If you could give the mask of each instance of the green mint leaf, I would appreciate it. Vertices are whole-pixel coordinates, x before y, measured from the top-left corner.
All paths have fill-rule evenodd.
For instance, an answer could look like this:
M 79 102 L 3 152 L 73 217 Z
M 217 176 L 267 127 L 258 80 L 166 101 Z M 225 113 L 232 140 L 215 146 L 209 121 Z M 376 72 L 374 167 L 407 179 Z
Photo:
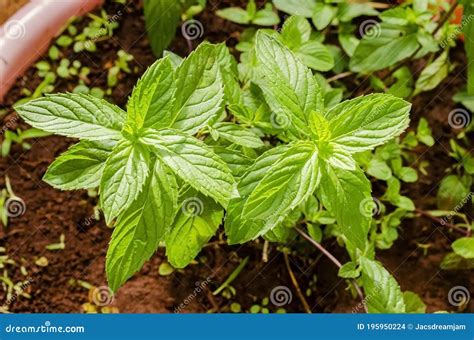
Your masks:
M 421 314 L 426 313 L 426 306 L 422 300 L 416 293 L 410 291 L 406 291 L 404 292 L 403 293 L 403 297 L 406 308 L 405 309 L 405 313 L 414 313 Z
M 278 15 L 278 14 L 273 11 L 273 7 L 271 4 L 267 3 L 264 9 L 257 11 L 257 12 L 253 18 L 252 21 L 253 24 L 263 26 L 272 26 L 277 25 L 280 23 L 280 19 Z
M 328 71 L 334 67 L 334 59 L 329 49 L 320 42 L 311 38 L 312 29 L 310 24 L 307 19 L 301 16 L 292 16 L 286 20 L 281 33 L 281 37 L 287 47 L 291 49 L 300 60 L 306 65 L 314 70 L 323 71 Z
M 430 147 L 434 145 L 435 141 L 432 135 L 432 131 L 427 120 L 428 119 L 421 117 L 417 128 L 416 137 L 419 141 Z
M 222 220 L 224 213 L 223 209 L 211 199 L 193 190 L 189 190 L 184 197 L 174 223 L 169 233 L 166 238 L 166 254 L 170 263 L 176 268 L 184 268 L 198 255 L 202 248 L 216 232 Z
M 100 184 L 100 204 L 105 216 L 107 225 L 123 211 L 127 209 L 137 197 L 141 191 L 148 175 L 150 163 L 149 154 L 148 150 L 139 144 L 134 144 L 127 140 L 122 140 L 115 147 L 106 162 Z
M 145 0 L 144 5 L 145 21 L 148 34 L 149 34 L 150 42 L 153 52 L 157 57 L 161 57 L 163 52 L 169 45 L 172 41 L 175 35 L 177 26 L 179 25 L 181 13 L 181 7 L 179 1 L 173 0 Z
M 367 3 L 341 3 L 339 6 L 338 19 L 343 22 L 349 22 L 353 19 L 357 17 L 364 16 L 376 16 L 380 13 L 377 10 L 373 9 L 371 5 Z
M 328 4 L 320 3 L 316 3 L 312 16 L 312 20 L 314 24 L 318 30 L 322 30 L 329 26 L 336 15 L 337 11 L 337 7 L 333 7 L 332 5 Z
M 294 208 L 312 194 L 320 178 L 317 165 L 317 149 L 313 143 L 300 141 L 288 146 L 280 146 L 268 151 L 258 158 L 254 164 L 240 180 L 238 187 L 241 197 L 231 200 L 227 212 L 225 228 L 231 244 L 245 242 L 265 234 L 280 223 Z
M 452 247 L 454 251 L 457 255 L 461 256 L 466 259 L 474 259 L 474 238 L 472 237 L 465 237 L 463 238 L 457 239 L 452 245 Z
M 253 131 L 247 128 L 241 126 L 234 123 L 226 122 L 221 122 L 213 125 L 212 129 L 216 131 L 220 137 L 231 142 L 245 147 L 254 148 L 259 148 L 265 145 L 261 140 L 259 136 Z
M 286 46 L 292 50 L 298 48 L 305 42 L 309 41 L 311 37 L 312 30 L 311 26 L 306 18 L 302 16 L 291 16 L 286 19 L 283 25 L 281 32 L 281 37 L 285 42 Z
M 450 69 L 449 57 L 448 50 L 445 50 L 442 54 L 426 67 L 424 68 L 416 82 L 415 87 L 414 96 L 422 92 L 429 91 L 435 88 L 448 76 Z
M 289 212 L 305 200 L 313 193 L 320 179 L 320 174 L 318 170 L 318 152 L 316 146 L 310 142 L 301 141 L 289 146 L 288 151 L 283 155 L 282 159 L 272 166 L 269 171 L 252 192 L 247 199 L 242 212 L 242 217 L 246 219 L 256 219 L 265 220 L 277 216 L 281 216 Z
M 216 11 L 216 15 L 222 18 L 236 23 L 245 25 L 250 23 L 252 17 L 250 17 L 248 12 L 245 10 L 239 7 L 228 7 L 230 8 L 225 8 L 221 10 Z
M 437 195 L 437 205 L 439 209 L 444 210 L 453 210 L 464 201 L 469 197 L 472 180 L 468 177 L 461 177 L 454 175 L 451 175 L 444 177 L 440 184 Z
M 94 141 L 105 140 L 117 140 L 121 138 L 121 131 L 126 118 L 126 113 L 118 107 L 103 100 L 88 95 L 67 93 L 69 94 L 55 94 L 33 100 L 15 108 L 22 118 L 33 127 L 60 135 Z
M 367 168 L 367 172 L 369 175 L 381 180 L 387 181 L 388 180 L 392 177 L 392 170 L 382 158 L 377 158 L 373 157 L 370 161 Z
M 372 297 L 367 300 L 367 306 L 369 313 L 405 313 L 405 305 L 403 295 L 397 282 L 381 264 L 377 262 L 364 257 L 359 258 L 361 267 L 363 287 L 366 295 Z
M 49 167 L 43 178 L 43 180 L 55 188 L 62 190 L 74 190 L 95 188 L 99 186 L 105 163 L 112 150 L 112 146 L 106 143 L 82 141 L 71 147 L 54 161 Z
M 418 174 L 416 170 L 410 167 L 402 167 L 398 170 L 394 171 L 396 176 L 402 180 L 403 181 L 409 183 L 413 183 L 417 181 L 418 179 Z
M 279 10 L 289 14 L 296 15 L 300 15 L 308 18 L 312 16 L 315 6 L 315 0 L 273 0 L 274 6 Z
M 360 268 L 357 268 L 357 264 L 353 262 L 348 262 L 343 265 L 343 266 L 339 268 L 338 275 L 339 277 L 346 278 L 356 278 L 360 276 Z
M 238 178 L 244 175 L 248 168 L 253 164 L 254 160 L 248 157 L 243 154 L 239 150 L 235 150 L 227 148 L 220 146 L 213 146 L 213 150 L 216 154 L 218 156 L 225 162 L 231 171 L 234 177 Z
M 249 0 L 246 7 L 246 10 L 250 18 L 254 18 L 257 11 L 257 4 L 256 6 L 255 0 Z
M 323 179 L 318 189 L 320 198 L 327 210 L 335 216 L 339 229 L 346 238 L 346 242 L 363 251 L 366 249 L 367 237 L 372 216 L 373 202 L 371 195 L 371 185 L 362 170 L 358 169 L 351 171 L 340 168 L 322 164 L 321 169 Z
M 243 243 L 256 237 L 260 234 L 265 223 L 255 220 L 246 220 L 242 218 L 242 211 L 246 202 L 246 198 L 250 195 L 268 172 L 273 165 L 279 161 L 288 149 L 287 145 L 281 145 L 269 150 L 256 159 L 254 163 L 242 177 L 238 184 L 238 189 L 240 197 L 233 198 L 230 202 L 226 212 L 225 229 L 230 244 Z
M 338 35 L 338 40 L 342 48 L 346 54 L 350 57 L 352 57 L 359 43 L 359 39 L 356 38 L 352 32 L 348 32 L 340 31 Z
M 454 253 L 448 253 L 444 258 L 439 267 L 443 270 L 469 270 L 474 269 L 474 259 L 466 259 Z
M 152 256 L 158 247 L 160 241 L 164 239 L 165 234 L 169 231 L 174 220 L 178 205 L 178 190 L 175 177 L 166 166 L 159 161 L 155 161 L 154 167 L 144 186 L 144 190 L 139 194 L 137 198 L 119 217 L 112 236 L 106 258 L 106 270 L 108 282 L 111 289 L 115 291 L 128 279 L 142 267 L 144 262 Z
M 239 81 L 239 77 L 238 66 L 236 61 L 234 57 L 230 52 L 225 43 L 217 45 L 217 59 L 219 63 L 224 86 L 225 101 L 227 105 L 239 104 L 241 101 L 242 92 Z
M 176 130 L 168 129 L 158 131 L 149 129 L 141 136 L 141 141 L 152 148 L 160 159 L 172 169 L 174 173 L 184 181 L 203 194 L 211 197 L 225 207 L 234 193 L 234 179 L 228 167 L 208 146 L 198 139 Z
M 323 142 L 329 141 L 331 136 L 330 125 L 329 127 L 329 122 L 320 112 L 312 111 L 308 118 L 308 124 L 311 131 L 315 139 L 318 143 Z
M 193 135 L 205 126 L 211 120 L 216 118 L 223 112 L 224 94 L 224 87 L 217 55 L 218 51 L 216 46 L 208 44 L 201 44 L 196 50 L 189 55 L 179 67 L 176 72 L 176 88 L 179 89 L 176 93 L 176 98 L 173 112 L 174 118 L 173 123 L 171 127 Z
M 257 74 L 255 81 L 262 89 L 269 105 L 272 110 L 277 117 L 273 117 L 275 121 L 282 121 L 286 124 L 278 123 L 281 128 L 289 131 L 293 136 L 298 137 L 308 135 L 309 133 L 306 121 L 306 116 L 313 110 L 318 109 L 322 110 L 322 98 L 317 84 L 310 70 L 287 48 L 274 38 L 267 34 L 259 31 L 256 38 L 256 46 L 255 53 L 258 61 Z
M 333 55 L 327 47 L 317 41 L 309 41 L 302 44 L 300 48 L 294 51 L 297 56 L 302 60 L 304 64 L 314 70 L 319 71 L 325 72 L 331 70 L 335 65 L 335 63 Z
M 395 25 L 399 25 L 403 26 L 408 24 L 410 19 L 409 16 L 413 14 L 410 14 L 408 8 L 396 7 L 383 11 L 380 15 L 380 17 L 384 22 Z
M 127 107 L 128 114 L 127 125 L 131 131 L 137 131 L 144 127 L 146 128 L 151 127 L 155 128 L 168 127 L 172 120 L 171 111 L 173 107 L 175 90 L 174 83 L 174 71 L 171 63 L 169 57 L 159 60 L 149 67 L 138 82 L 134 88 Z
M 331 166 L 347 170 L 352 171 L 356 170 L 356 163 L 354 159 L 351 154 L 342 147 L 341 147 L 336 144 L 335 143 L 332 147 L 330 156 L 328 157 L 327 161 Z
M 176 71 L 179 66 L 181 65 L 184 60 L 184 58 L 173 52 L 166 50 L 163 53 L 163 57 L 168 57 L 170 62 L 172 66 L 174 71 Z
M 331 137 L 331 143 L 338 144 L 351 153 L 359 152 L 372 149 L 399 135 L 408 127 L 411 104 L 399 98 L 390 95 L 382 94 L 375 94 L 364 96 L 343 102 L 333 107 L 327 112 L 326 117 L 330 121 Z
M 359 73 L 368 73 L 389 67 L 411 56 L 418 49 L 419 45 L 416 33 L 408 33 L 404 32 L 403 27 L 394 26 L 389 24 L 382 23 L 378 26 L 375 26 L 366 34 L 357 47 L 350 61 L 350 67 L 351 71 Z

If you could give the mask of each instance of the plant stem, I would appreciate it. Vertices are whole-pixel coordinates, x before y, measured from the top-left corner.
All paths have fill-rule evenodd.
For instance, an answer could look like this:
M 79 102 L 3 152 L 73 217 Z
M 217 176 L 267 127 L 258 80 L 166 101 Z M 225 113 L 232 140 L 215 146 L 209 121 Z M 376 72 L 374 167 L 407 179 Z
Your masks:
M 454 2 L 447 13 L 443 18 L 441 21 L 440 19 L 440 21 L 435 29 L 432 34 L 433 36 L 437 34 L 438 32 L 442 27 L 449 19 L 455 11 L 458 5 L 458 1 Z
M 268 261 L 268 252 L 269 244 L 268 240 L 265 240 L 264 243 L 262 253 L 262 261 L 265 263 L 269 262 Z
M 457 231 L 467 236 L 469 235 L 468 231 L 465 230 L 456 226 L 453 224 L 442 220 L 432 215 L 427 212 L 420 209 L 416 209 L 415 212 L 432 220 L 433 221 L 437 222 L 440 225 L 442 225 Z
M 189 52 L 190 54 L 194 49 L 193 44 L 191 40 L 190 39 L 186 39 L 187 44 Z
M 328 83 L 344 78 L 352 75 L 353 73 L 349 71 L 348 72 L 344 72 L 336 75 L 327 79 L 327 81 Z
M 214 296 L 217 295 L 223 290 L 230 285 L 230 284 L 240 273 L 243 269 L 247 263 L 249 259 L 248 255 L 229 276 L 224 282 L 221 286 L 220 286 L 212 293 Z
M 303 231 L 297 227 L 295 227 L 295 229 L 300 235 L 317 248 L 333 262 L 338 268 L 342 268 L 342 265 L 330 252 L 326 250 L 323 246 L 313 239 Z
M 313 245 L 331 260 L 338 268 L 342 268 L 342 264 L 328 251 L 320 244 L 303 231 L 297 227 L 295 227 L 295 230 L 304 238 Z M 352 279 L 351 281 L 361 300 L 362 304 L 364 307 L 365 312 L 368 313 L 367 307 L 365 301 L 364 293 L 359 285 L 356 281 L 357 280 Z
M 5 186 L 7 191 L 10 198 L 17 198 L 17 197 L 12 188 L 10 180 L 8 176 L 9 175 L 5 175 Z
M 307 313 L 312 314 L 311 309 L 302 292 L 293 271 L 292 271 L 287 253 L 283 252 L 285 253 L 283 253 L 286 266 L 292 283 L 303 306 L 306 312 Z

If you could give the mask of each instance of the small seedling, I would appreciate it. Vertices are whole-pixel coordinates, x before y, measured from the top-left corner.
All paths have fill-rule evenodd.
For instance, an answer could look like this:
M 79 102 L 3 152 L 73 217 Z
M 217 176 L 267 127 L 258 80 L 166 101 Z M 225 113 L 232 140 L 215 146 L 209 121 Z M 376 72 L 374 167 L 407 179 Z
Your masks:
M 129 54 L 122 50 L 119 50 L 117 53 L 118 58 L 114 61 L 114 65 L 108 70 L 107 82 L 108 88 L 112 88 L 116 86 L 119 80 L 120 72 L 131 73 L 131 70 L 128 63 L 134 59 L 133 55 Z
M 39 138 L 49 136 L 52 134 L 35 128 L 32 128 L 27 130 L 22 131 L 21 129 L 17 129 L 16 133 L 9 130 L 5 131 L 4 135 L 4 139 L 1 145 L 1 151 L 2 157 L 6 157 L 10 154 L 12 143 L 20 144 L 25 151 L 30 149 L 31 145 L 25 140 Z
M 63 234 L 61 234 L 59 240 L 59 242 L 57 243 L 50 244 L 45 246 L 46 249 L 49 250 L 53 251 L 60 250 L 64 250 L 65 248 L 65 235 Z
M 249 257 L 244 258 L 240 263 L 223 283 L 211 294 L 215 295 L 219 294 L 226 289 L 230 289 L 233 293 L 234 296 L 235 294 L 235 289 L 231 288 L 230 284 L 235 280 L 242 271 L 248 262 L 249 258 Z
M 174 268 L 167 263 L 168 262 L 164 262 L 160 264 L 159 269 L 159 275 L 163 276 L 167 276 L 171 275 L 174 271 Z

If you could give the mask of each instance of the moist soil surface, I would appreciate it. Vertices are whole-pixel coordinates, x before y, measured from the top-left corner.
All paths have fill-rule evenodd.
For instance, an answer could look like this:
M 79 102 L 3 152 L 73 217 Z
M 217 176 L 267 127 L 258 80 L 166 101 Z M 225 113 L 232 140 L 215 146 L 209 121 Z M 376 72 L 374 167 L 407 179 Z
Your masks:
M 89 310 L 130 313 L 173 312 L 229 312 L 231 303 L 239 303 L 244 311 L 268 298 L 275 287 L 286 286 L 293 292 L 291 301 L 281 306 L 289 312 L 305 312 L 291 280 L 282 251 L 289 251 L 289 264 L 303 292 L 310 291 L 306 299 L 313 312 L 362 312 L 359 298 L 351 293 L 347 281 L 337 277 L 337 267 L 302 240 L 296 239 L 288 245 L 270 244 L 264 253 L 264 243 L 260 240 L 244 246 L 227 246 L 221 231 L 203 250 L 195 262 L 186 268 L 165 276 L 159 274 L 159 265 L 165 261 L 163 248 L 159 250 L 143 268 L 112 297 L 105 289 L 106 283 L 104 263 L 111 232 L 102 219 L 96 221 L 93 210 L 98 201 L 85 191 L 63 192 L 54 189 L 41 180 L 49 164 L 75 140 L 52 136 L 30 141 L 31 149 L 27 151 L 15 143 L 8 157 L 0 159 L 0 187 L 5 187 L 5 175 L 9 178 L 14 191 L 25 203 L 26 208 L 21 216 L 11 218 L 8 227 L 0 230 L 0 245 L 15 264 L 5 265 L 9 279 L 15 282 L 29 280 L 22 290 L 30 296 L 7 300 L 6 292 L 0 288 L 0 301 L 11 312 L 68 312 L 79 313 Z M 459 236 L 436 222 L 422 216 L 402 221 L 398 239 L 390 250 L 377 250 L 377 257 L 396 277 L 403 291 L 410 290 L 418 293 L 427 306 L 427 311 L 474 312 L 473 301 L 462 310 L 458 310 L 448 302 L 448 292 L 455 286 L 474 287 L 474 275 L 470 272 L 439 270 L 440 261 L 450 251 L 450 243 Z M 117 51 L 123 49 L 134 56 L 133 67 L 136 72 L 122 75 L 109 100 L 123 107 L 138 77 L 155 59 L 149 46 L 140 2 L 132 2 L 125 6 L 107 2 L 103 7 L 110 16 L 120 11 L 119 26 L 112 38 L 97 44 L 100 53 L 75 53 L 70 49 L 62 49 L 63 57 L 80 61 L 91 68 L 90 86 L 107 87 L 107 70 L 116 58 Z M 416 126 L 420 117 L 427 117 L 437 144 L 431 148 L 420 147 L 416 150 L 418 162 L 429 161 L 428 176 L 421 175 L 417 183 L 405 186 L 402 193 L 412 198 L 419 210 L 435 209 L 435 199 L 438 185 L 453 161 L 448 154 L 449 139 L 455 135 L 447 123 L 448 113 L 456 107 L 451 96 L 466 83 L 460 67 L 434 91 L 415 97 L 412 113 L 412 126 Z M 204 26 L 203 38 L 187 43 L 179 29 L 170 49 L 183 57 L 203 39 L 216 42 L 227 41 L 228 46 L 234 46 L 243 27 L 218 18 L 214 13 L 214 9 L 237 5 L 240 1 L 210 1 L 210 8 L 196 17 Z M 6 97 L 2 126 L 12 130 L 27 128 L 11 107 L 21 96 L 23 88 L 34 90 L 41 81 L 34 67 L 19 79 Z M 233 296 L 213 295 L 212 291 L 219 287 L 246 256 L 250 259 L 242 272 L 231 284 L 236 290 Z M 344 263 L 348 256 L 333 238 L 322 244 Z M 77 83 L 61 79 L 54 91 L 71 91 Z M 62 233 L 65 238 L 65 249 L 47 251 L 46 246 L 58 242 Z M 99 297 L 91 293 L 84 282 L 99 288 Z M 458 65 L 464 63 L 462 50 L 459 46 Z M 266 307 L 272 312 L 279 308 L 271 302 Z M 361 80 L 351 79 L 356 87 L 361 88 Z M 422 65 L 411 65 L 413 72 L 417 72 Z M 426 254 L 420 245 L 429 245 Z

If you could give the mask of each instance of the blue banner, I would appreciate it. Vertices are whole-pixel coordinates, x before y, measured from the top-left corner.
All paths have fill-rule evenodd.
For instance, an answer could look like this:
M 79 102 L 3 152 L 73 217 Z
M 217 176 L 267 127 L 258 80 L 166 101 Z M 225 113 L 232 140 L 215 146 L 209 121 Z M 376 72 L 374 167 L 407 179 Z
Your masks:
M 149 314 L 145 315 L 109 314 L 96 315 L 86 314 L 12 314 L 0 316 L 0 340 L 19 339 L 166 339 L 204 339 L 208 340 L 237 339 L 289 339 L 293 340 L 304 339 L 398 339 L 445 339 L 474 340 L 474 314 L 439 314 L 423 315 L 407 314 L 403 315 L 351 314 L 314 314 L 310 315 L 296 314 L 221 314 L 217 315 L 205 314 Z

